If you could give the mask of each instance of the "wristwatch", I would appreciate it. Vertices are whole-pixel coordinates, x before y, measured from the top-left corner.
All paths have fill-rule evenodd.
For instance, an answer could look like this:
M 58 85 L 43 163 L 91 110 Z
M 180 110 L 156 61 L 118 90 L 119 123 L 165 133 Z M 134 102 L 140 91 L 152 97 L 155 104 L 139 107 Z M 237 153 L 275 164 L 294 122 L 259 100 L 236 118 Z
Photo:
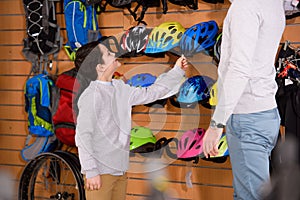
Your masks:
M 210 122 L 210 125 L 208 125 L 212 128 L 225 128 L 225 125 L 220 123 L 217 123 L 216 121 L 212 119 Z

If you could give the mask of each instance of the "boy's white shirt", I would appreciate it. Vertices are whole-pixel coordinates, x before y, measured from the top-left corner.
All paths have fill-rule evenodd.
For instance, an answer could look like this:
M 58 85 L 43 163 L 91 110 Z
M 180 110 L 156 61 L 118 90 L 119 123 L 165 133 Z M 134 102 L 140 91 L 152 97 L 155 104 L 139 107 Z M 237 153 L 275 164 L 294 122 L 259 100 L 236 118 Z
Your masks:
M 76 132 L 75 139 L 78 149 L 82 172 L 88 178 L 101 174 L 106 174 L 119 175 L 128 170 L 129 160 L 129 148 L 131 125 L 131 107 L 134 105 L 146 104 L 154 101 L 166 95 L 175 85 L 179 84 L 185 73 L 180 67 L 176 66 L 162 78 L 149 87 L 145 88 L 140 88 L 132 87 L 126 84 L 121 80 L 112 79 L 112 85 L 107 85 L 102 82 L 96 81 L 92 81 L 89 87 L 83 92 L 78 101 L 79 113 L 77 120 Z

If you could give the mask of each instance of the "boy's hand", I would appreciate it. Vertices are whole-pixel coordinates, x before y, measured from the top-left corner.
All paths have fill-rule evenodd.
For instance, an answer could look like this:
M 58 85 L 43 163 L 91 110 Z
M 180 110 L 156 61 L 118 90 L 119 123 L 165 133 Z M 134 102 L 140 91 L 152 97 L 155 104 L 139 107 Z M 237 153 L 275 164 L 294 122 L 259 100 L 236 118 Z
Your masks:
M 99 190 L 101 187 L 101 177 L 102 176 L 98 175 L 97 176 L 89 178 L 86 179 L 86 189 L 89 190 Z
M 186 70 L 188 66 L 188 64 L 187 60 L 183 54 L 182 55 L 180 58 L 178 58 L 175 64 L 176 65 L 180 67 L 181 69 Z

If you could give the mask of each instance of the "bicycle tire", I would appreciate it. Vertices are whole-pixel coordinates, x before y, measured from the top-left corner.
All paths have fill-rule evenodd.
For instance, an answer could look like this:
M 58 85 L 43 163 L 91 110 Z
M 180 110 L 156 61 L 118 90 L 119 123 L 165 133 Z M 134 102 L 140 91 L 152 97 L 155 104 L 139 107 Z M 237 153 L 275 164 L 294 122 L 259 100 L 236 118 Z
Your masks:
M 78 166 L 79 161 L 76 156 L 66 152 L 55 152 L 53 153 L 43 153 L 39 155 L 27 163 L 22 173 L 20 180 L 18 194 L 18 199 L 21 200 L 47 199 L 66 200 L 85 200 L 84 184 L 80 170 L 80 166 Z
M 60 150 L 55 151 L 54 153 L 62 156 L 67 159 L 70 159 L 74 164 L 78 170 L 80 177 L 81 175 L 80 171 L 81 169 L 80 162 L 77 155 L 73 153 Z

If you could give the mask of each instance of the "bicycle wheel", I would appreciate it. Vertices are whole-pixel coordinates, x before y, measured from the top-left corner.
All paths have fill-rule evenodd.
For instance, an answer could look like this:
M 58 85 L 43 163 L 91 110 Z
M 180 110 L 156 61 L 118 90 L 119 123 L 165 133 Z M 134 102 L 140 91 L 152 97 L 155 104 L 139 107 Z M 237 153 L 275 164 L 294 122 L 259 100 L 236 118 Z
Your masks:
M 70 153 L 64 152 L 55 152 L 53 153 L 45 153 L 41 154 L 29 162 L 25 167 L 22 173 L 19 186 L 19 190 L 18 199 L 21 200 L 45 199 L 64 200 L 85 200 L 84 183 L 82 177 L 79 170 L 80 168 L 78 158 Z

